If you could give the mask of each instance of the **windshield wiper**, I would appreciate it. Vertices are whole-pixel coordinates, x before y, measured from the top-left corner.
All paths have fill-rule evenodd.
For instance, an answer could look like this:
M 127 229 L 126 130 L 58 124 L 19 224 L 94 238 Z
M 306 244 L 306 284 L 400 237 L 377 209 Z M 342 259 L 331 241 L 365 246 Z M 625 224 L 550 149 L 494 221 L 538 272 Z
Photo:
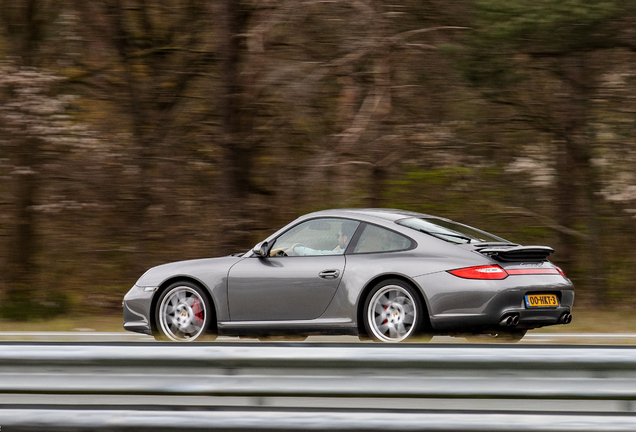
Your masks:
M 438 236 L 447 236 L 462 239 L 467 241 L 467 243 L 471 243 L 472 239 L 461 235 L 449 234 L 450 233 L 433 232 L 418 228 L 418 231 L 428 234 L 437 238 L 441 238 Z M 444 240 L 443 238 L 440 239 Z

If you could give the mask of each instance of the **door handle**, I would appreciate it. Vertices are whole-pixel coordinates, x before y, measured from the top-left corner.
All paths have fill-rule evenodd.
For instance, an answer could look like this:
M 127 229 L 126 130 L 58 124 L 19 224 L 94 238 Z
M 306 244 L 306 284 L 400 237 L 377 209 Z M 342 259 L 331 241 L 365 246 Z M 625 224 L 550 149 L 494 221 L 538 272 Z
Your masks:
M 319 273 L 319 277 L 327 279 L 334 279 L 338 278 L 340 274 L 340 270 L 334 269 L 336 270 L 324 270 Z

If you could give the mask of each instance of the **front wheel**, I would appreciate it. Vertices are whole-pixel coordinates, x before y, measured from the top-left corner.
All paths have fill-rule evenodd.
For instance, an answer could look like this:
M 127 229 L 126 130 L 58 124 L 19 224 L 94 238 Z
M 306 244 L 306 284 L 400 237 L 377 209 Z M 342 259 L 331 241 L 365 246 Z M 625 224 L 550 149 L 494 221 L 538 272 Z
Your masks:
M 381 282 L 372 289 L 367 297 L 364 307 L 364 323 L 368 336 L 375 341 L 388 342 L 398 342 L 406 340 L 418 334 L 423 322 L 423 308 L 418 295 L 410 286 L 397 279 L 392 279 Z
M 205 334 L 216 315 L 203 289 L 196 285 L 188 282 L 178 282 L 169 286 L 161 295 L 157 303 L 156 316 L 158 334 L 156 339 L 176 341 L 193 341 Z

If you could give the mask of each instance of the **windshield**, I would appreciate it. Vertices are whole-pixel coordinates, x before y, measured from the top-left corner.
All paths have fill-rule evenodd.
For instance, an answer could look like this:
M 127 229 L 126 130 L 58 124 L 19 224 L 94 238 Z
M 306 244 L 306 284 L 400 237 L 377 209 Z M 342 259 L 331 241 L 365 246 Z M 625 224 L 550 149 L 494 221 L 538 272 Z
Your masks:
M 486 242 L 508 242 L 501 238 L 477 229 L 461 224 L 452 221 L 435 218 L 407 218 L 395 222 L 399 224 L 431 235 L 436 237 L 456 244 Z

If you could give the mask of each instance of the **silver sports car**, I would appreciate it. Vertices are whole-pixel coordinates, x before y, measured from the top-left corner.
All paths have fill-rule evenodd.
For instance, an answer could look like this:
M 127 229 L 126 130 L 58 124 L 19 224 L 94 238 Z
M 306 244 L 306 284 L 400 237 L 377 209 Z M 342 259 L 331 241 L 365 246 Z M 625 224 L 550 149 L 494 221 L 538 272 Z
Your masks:
M 398 210 L 376 209 L 342 209 L 316 212 L 301 217 L 276 232 L 246 253 L 217 258 L 191 260 L 161 265 L 148 270 L 124 297 L 124 329 L 154 335 L 161 340 L 190 341 L 222 335 L 253 336 L 264 338 L 291 335 L 302 337 L 312 334 L 349 334 L 384 342 L 397 342 L 409 339 L 426 340 L 436 334 L 495 338 L 510 342 L 520 340 L 528 329 L 570 322 L 574 296 L 573 285 L 560 269 L 546 259 L 554 250 L 545 246 L 522 246 L 483 231 L 439 217 Z

